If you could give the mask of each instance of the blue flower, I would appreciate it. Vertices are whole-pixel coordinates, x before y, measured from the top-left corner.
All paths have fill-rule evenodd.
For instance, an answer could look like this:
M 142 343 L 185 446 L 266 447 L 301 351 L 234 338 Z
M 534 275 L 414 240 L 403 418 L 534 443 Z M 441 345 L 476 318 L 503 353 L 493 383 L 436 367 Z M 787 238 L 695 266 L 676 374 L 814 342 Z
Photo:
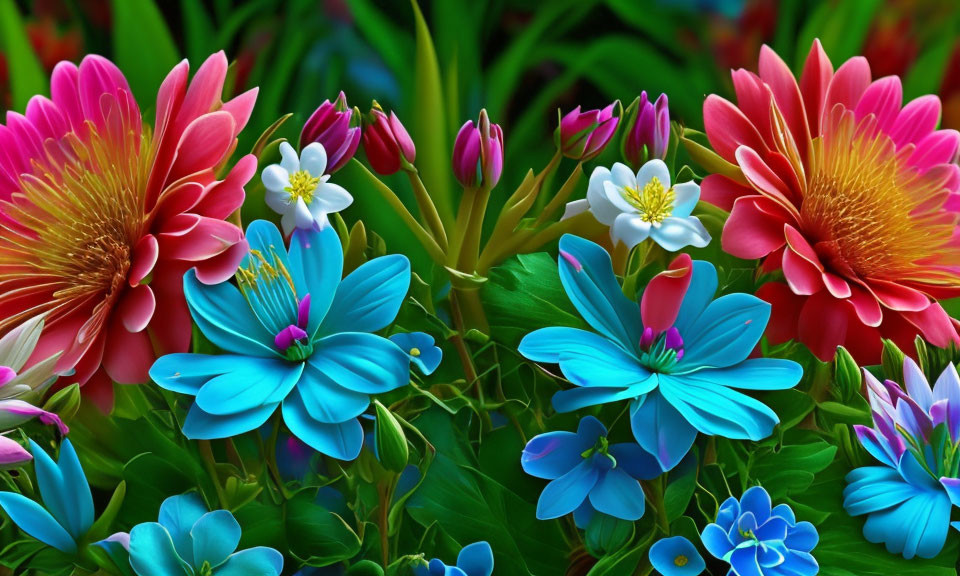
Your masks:
M 563 413 L 594 405 L 630 399 L 631 425 L 639 445 L 656 457 L 664 471 L 673 468 L 690 449 L 698 432 L 730 438 L 758 440 L 769 435 L 779 419 L 769 407 L 738 390 L 783 390 L 794 386 L 803 375 L 799 364 L 785 359 L 747 358 L 763 334 L 770 314 L 770 305 L 752 295 L 736 293 L 713 299 L 719 283 L 714 265 L 681 255 L 646 287 L 639 306 L 624 295 L 614 275 L 609 255 L 598 244 L 567 234 L 560 241 L 559 275 L 569 299 L 596 332 L 566 327 L 543 328 L 525 336 L 518 348 L 522 355 L 536 362 L 559 364 L 561 371 L 577 388 L 558 392 L 553 398 L 554 408 Z
M 407 353 L 412 363 L 425 375 L 431 375 L 442 361 L 442 350 L 436 346 L 434 338 L 428 334 L 421 332 L 412 333 L 400 333 L 392 335 L 388 338 Z
M 395 319 L 410 283 L 410 263 L 403 255 L 389 255 L 366 262 L 341 281 L 343 258 L 339 239 L 333 228 L 295 230 L 288 253 L 277 228 L 267 221 L 256 221 L 246 230 L 250 251 L 237 273 L 237 287 L 227 282 L 211 286 L 199 283 L 193 270 L 184 276 L 185 297 L 195 322 L 210 341 L 228 353 L 223 355 L 171 354 L 157 359 L 149 375 L 164 389 L 196 396 L 182 429 L 187 438 L 208 439 L 234 436 L 260 427 L 281 405 L 284 422 L 294 435 L 316 450 L 341 460 L 352 460 L 359 454 L 363 441 L 363 429 L 357 417 L 369 407 L 370 395 L 391 391 L 409 382 L 409 354 L 387 339 L 371 333 L 387 327 Z
M 34 441 L 30 442 L 35 464 L 37 483 L 45 507 L 19 494 L 10 492 L 0 492 L 0 506 L 22 531 L 42 542 L 67 554 L 75 554 L 94 522 L 94 505 L 90 488 L 75 451 L 69 440 L 64 440 L 60 449 L 59 461 L 55 463 Z
M 435 558 L 425 565 L 420 565 L 415 568 L 416 576 L 491 576 L 494 566 L 494 560 L 492 550 L 488 542 L 480 541 L 464 547 L 460 552 L 455 566 L 447 566 L 440 560 Z
M 649 556 L 652 567 L 665 576 L 696 576 L 702 573 L 706 566 L 704 561 L 694 545 L 687 539 L 681 536 L 675 536 L 658 540 L 650 549 Z
M 705 547 L 713 556 L 732 564 L 730 574 L 736 576 L 815 576 L 820 568 L 810 552 L 816 547 L 819 538 L 815 527 L 809 522 L 797 522 L 792 509 L 787 505 L 782 504 L 773 508 L 769 494 L 760 486 L 746 490 L 739 501 L 731 496 L 721 506 L 715 523 L 707 525 L 700 537 Z
M 628 521 L 638 520 L 645 512 L 644 492 L 637 479 L 648 479 L 658 476 L 661 471 L 654 458 L 639 446 L 631 443 L 609 444 L 606 437 L 607 431 L 603 424 L 591 415 L 581 420 L 576 433 L 562 431 L 550 432 L 536 436 L 524 448 L 521 461 L 524 471 L 535 477 L 551 480 L 539 498 L 536 515 L 541 520 L 552 519 L 577 511 L 581 517 L 593 510 Z M 578 511 L 585 504 L 590 509 Z
M 868 515 L 862 531 L 869 542 L 884 543 L 889 552 L 901 554 L 908 559 L 916 556 L 931 558 L 939 554 L 948 535 L 953 505 L 960 505 L 960 463 L 956 457 L 960 439 L 960 377 L 951 363 L 931 388 L 920 368 L 908 357 L 903 366 L 906 393 L 897 383 L 887 380 L 883 384 L 864 369 L 870 403 L 873 410 L 874 428 L 855 426 L 859 442 L 883 465 L 857 468 L 848 474 L 843 505 L 849 515 Z M 953 526 L 960 528 L 960 523 L 954 521 Z
M 229 511 L 221 510 L 209 512 L 199 496 L 190 494 L 167 498 L 161 505 L 158 522 L 141 523 L 131 530 L 128 543 L 130 564 L 138 576 L 253 576 L 279 576 L 283 567 L 283 556 L 272 548 L 256 547 L 236 552 L 241 536 L 241 527 Z

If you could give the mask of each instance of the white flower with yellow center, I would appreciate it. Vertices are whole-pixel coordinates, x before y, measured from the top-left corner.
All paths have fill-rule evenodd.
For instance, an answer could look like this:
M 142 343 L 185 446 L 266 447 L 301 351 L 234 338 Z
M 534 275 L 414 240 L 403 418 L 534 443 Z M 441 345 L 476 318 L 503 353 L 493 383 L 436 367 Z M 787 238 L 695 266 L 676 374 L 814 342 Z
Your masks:
M 665 163 L 657 158 L 644 164 L 635 175 L 625 164 L 617 163 L 610 169 L 598 167 L 591 173 L 586 199 L 568 203 L 564 219 L 589 210 L 597 220 L 611 228 L 611 236 L 615 243 L 622 242 L 630 249 L 650 237 L 670 253 L 688 246 L 705 247 L 712 238 L 697 217 L 690 215 L 700 197 L 700 187 L 693 181 L 671 185 L 670 175 Z
M 285 235 L 291 234 L 295 228 L 306 229 L 314 228 L 322 229 L 328 224 L 327 215 L 347 208 L 353 201 L 352 196 L 341 186 L 328 182 L 330 175 L 324 174 L 327 166 L 327 155 L 322 143 L 312 143 L 303 149 L 299 157 L 293 147 L 284 141 L 279 148 L 282 159 L 280 164 L 272 164 L 263 170 L 262 180 L 266 190 L 265 200 L 269 207 L 282 216 L 281 223 Z

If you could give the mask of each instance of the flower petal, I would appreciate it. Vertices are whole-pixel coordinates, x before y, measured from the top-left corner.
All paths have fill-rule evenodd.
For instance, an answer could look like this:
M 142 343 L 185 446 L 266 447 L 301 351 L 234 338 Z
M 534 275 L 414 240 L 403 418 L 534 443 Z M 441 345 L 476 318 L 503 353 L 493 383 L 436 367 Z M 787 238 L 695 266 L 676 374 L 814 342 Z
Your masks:
M 370 399 L 367 393 L 357 392 L 339 384 L 317 369 L 313 365 L 308 363 L 297 387 L 304 405 L 311 417 L 321 422 L 333 424 L 340 423 L 356 418 L 366 410 L 370 403 Z
M 283 402 L 283 415 L 284 421 L 292 433 L 298 438 L 316 450 L 331 457 L 346 461 L 352 461 L 359 455 L 363 442 L 363 429 L 358 419 L 352 419 L 342 423 L 334 424 L 323 423 L 313 418 L 307 410 L 299 391 L 295 389 Z
M 725 367 L 732 366 L 746 359 L 760 339 L 767 324 L 770 314 L 770 305 L 756 297 L 748 294 L 736 293 L 723 296 L 709 303 L 697 319 L 684 329 L 680 328 L 678 319 L 678 327 L 684 340 L 685 355 L 678 364 L 677 369 L 685 372 L 704 367 Z M 688 295 L 693 291 L 694 283 L 692 282 Z M 684 310 L 681 306 L 681 317 Z
M 599 473 L 596 467 L 590 465 L 589 461 L 585 460 L 571 471 L 557 479 L 550 482 L 541 493 L 537 506 L 536 517 L 541 520 L 547 520 L 560 517 L 570 513 L 577 509 L 584 501 L 597 482 Z
M 589 499 L 594 508 L 599 512 L 625 520 L 632 521 L 638 520 L 643 516 L 645 509 L 645 499 L 643 489 L 638 481 L 619 468 L 613 468 L 602 475 L 589 494 Z
M 664 472 L 670 470 L 678 464 L 689 451 L 697 435 L 697 431 L 659 391 L 654 391 L 634 401 L 630 407 L 631 425 L 634 437 L 643 449 L 654 456 Z
M 241 538 L 241 527 L 232 514 L 226 510 L 217 510 L 203 515 L 193 526 L 190 533 L 192 538 L 194 565 L 201 564 L 207 562 L 214 567 L 218 566 L 222 563 L 236 550 Z
M 403 255 L 387 255 L 372 260 L 360 266 L 345 278 L 337 289 L 329 311 L 323 320 L 319 333 L 324 335 L 335 334 L 339 332 L 374 332 L 380 330 L 393 322 L 408 291 L 411 277 L 409 260 Z
M 164 527 L 158 523 L 148 522 L 134 526 L 130 533 L 130 563 L 136 573 L 153 576 L 182 576 L 189 573 L 190 568 L 182 558 L 178 555 L 170 536 Z
M 292 363 L 284 360 L 249 357 L 239 363 L 229 372 L 214 377 L 201 386 L 196 395 L 196 405 L 209 415 L 224 416 L 241 413 L 281 402 L 300 379 L 304 369 L 304 363 Z
M 8 492 L 0 492 L 0 505 L 14 523 L 24 532 L 40 541 L 68 554 L 76 553 L 77 547 L 73 539 L 67 532 L 45 509 L 35 502 L 19 494 Z
M 238 354 L 265 357 L 280 356 L 273 344 L 274 336 L 266 331 L 252 313 L 249 305 L 237 288 L 228 283 L 213 285 L 202 284 L 197 280 L 195 271 L 191 270 L 184 275 L 184 294 L 193 319 L 206 337 L 221 349 Z
M 370 394 L 384 393 L 407 384 L 409 380 L 409 359 L 406 353 L 389 340 L 372 334 L 344 332 L 321 339 L 315 343 L 315 351 L 308 361 L 312 367 L 340 386 L 359 393 Z
M 665 398 L 682 414 L 683 418 L 702 433 L 734 439 L 760 440 L 769 436 L 779 420 L 776 414 L 762 402 L 727 387 L 715 385 L 700 378 L 698 373 L 683 375 L 661 375 L 659 389 Z
M 263 547 L 254 547 L 233 554 L 227 561 L 216 570 L 216 576 L 279 576 L 283 569 L 283 556 L 277 551 L 271 548 Z
M 294 232 L 290 241 L 289 258 L 291 265 L 290 271 L 294 279 L 298 294 L 301 299 L 309 292 L 311 298 L 308 329 L 308 334 L 314 334 L 329 311 L 341 281 L 343 262 L 342 246 L 335 230 L 331 227 L 326 227 L 322 230 L 311 229 L 307 230 L 299 229 Z
M 205 412 L 195 404 L 189 410 L 182 428 L 183 434 L 190 439 L 215 439 L 226 438 L 254 430 L 265 423 L 277 408 L 276 404 L 265 405 L 242 412 L 225 415 L 215 415 Z

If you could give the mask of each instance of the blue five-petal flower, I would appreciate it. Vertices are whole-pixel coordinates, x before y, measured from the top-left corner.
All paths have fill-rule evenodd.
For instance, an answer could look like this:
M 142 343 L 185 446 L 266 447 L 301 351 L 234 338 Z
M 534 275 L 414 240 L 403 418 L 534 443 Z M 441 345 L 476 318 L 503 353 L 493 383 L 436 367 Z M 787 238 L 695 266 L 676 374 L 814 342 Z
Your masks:
M 558 411 L 567 412 L 594 405 L 630 399 L 631 422 L 635 438 L 644 449 L 655 456 L 664 470 L 672 469 L 689 450 L 698 432 L 736 439 L 759 440 L 769 435 L 780 420 L 767 405 L 737 390 L 779 390 L 793 387 L 802 377 L 802 368 L 791 360 L 766 358 L 747 359 L 763 334 L 771 307 L 755 296 L 739 293 L 713 298 L 719 284 L 714 266 L 706 262 L 694 260 L 689 284 L 671 329 L 652 342 L 646 337 L 639 305 L 625 297 L 614 275 L 609 254 L 595 243 L 567 234 L 560 240 L 560 279 L 570 300 L 596 332 L 564 327 L 544 328 L 528 334 L 522 341 L 518 350 L 531 361 L 558 364 L 564 376 L 578 387 L 556 393 L 552 403 Z
M 702 573 L 706 567 L 705 562 L 692 542 L 681 536 L 675 536 L 661 539 L 652 545 L 649 552 L 650 563 L 662 576 L 696 576 Z
M 250 249 L 237 274 L 237 286 L 227 282 L 212 286 L 201 284 L 191 270 L 184 277 L 185 296 L 192 315 L 204 335 L 227 354 L 215 356 L 199 354 L 169 354 L 156 361 L 149 374 L 162 388 L 196 396 L 182 429 L 188 438 L 205 439 L 229 437 L 258 428 L 281 406 L 284 421 L 293 434 L 318 451 L 343 460 L 353 460 L 360 452 L 364 434 L 357 417 L 368 408 L 370 395 L 387 392 L 408 383 L 411 360 L 407 352 L 386 338 L 374 334 L 394 321 L 410 284 L 410 263 L 403 255 L 389 255 L 366 262 L 341 281 L 343 258 L 339 239 L 332 227 L 294 231 L 288 252 L 276 227 L 267 221 L 254 221 L 246 231 Z
M 416 576 L 491 576 L 494 568 L 494 559 L 491 546 L 485 540 L 463 547 L 460 552 L 455 566 L 447 566 L 441 560 L 434 558 L 426 564 L 421 564 L 415 568 Z

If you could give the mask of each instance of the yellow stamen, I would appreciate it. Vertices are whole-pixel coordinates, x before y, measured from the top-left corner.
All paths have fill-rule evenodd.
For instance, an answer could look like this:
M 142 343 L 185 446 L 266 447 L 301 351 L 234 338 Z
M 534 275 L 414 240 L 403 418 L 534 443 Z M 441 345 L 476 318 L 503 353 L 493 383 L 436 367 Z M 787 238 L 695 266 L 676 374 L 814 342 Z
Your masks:
M 320 183 L 321 177 L 314 177 L 308 172 L 304 170 L 300 170 L 290 175 L 290 185 L 283 190 L 289 192 L 289 199 L 291 203 L 295 203 L 298 199 L 302 199 L 308 205 L 311 203 L 314 192 Z
M 413 347 L 412 349 L 411 347 L 409 354 L 414 357 L 419 357 L 421 354 L 421 350 L 420 352 L 419 348 Z
M 675 195 L 673 188 L 666 189 L 658 177 L 654 177 L 640 190 L 629 186 L 622 188 L 622 195 L 624 199 L 639 211 L 643 221 L 651 223 L 660 223 L 666 218 L 671 216 L 674 207 Z
M 688 561 L 687 557 L 683 555 L 678 555 L 674 560 L 674 564 L 678 567 L 682 567 L 686 565 Z

